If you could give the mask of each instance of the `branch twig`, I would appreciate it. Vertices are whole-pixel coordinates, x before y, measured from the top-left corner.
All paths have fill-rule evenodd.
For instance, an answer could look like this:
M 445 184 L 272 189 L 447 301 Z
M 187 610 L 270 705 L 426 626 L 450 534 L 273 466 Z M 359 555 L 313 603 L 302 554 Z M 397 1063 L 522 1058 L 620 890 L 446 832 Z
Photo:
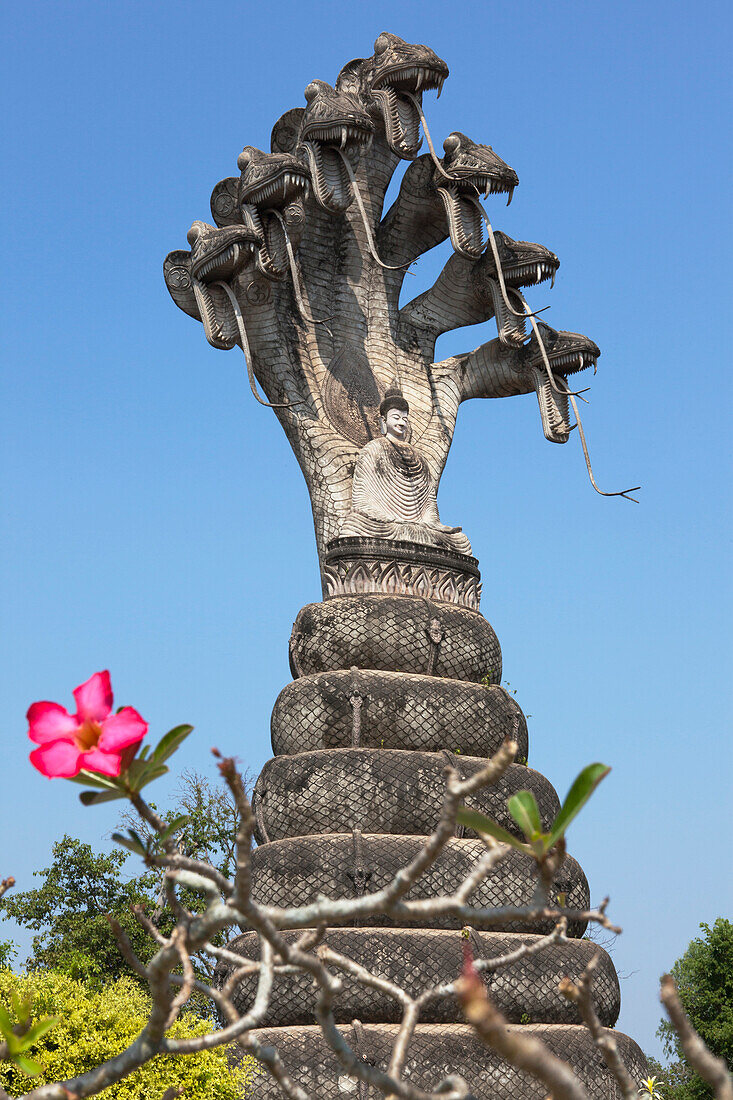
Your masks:
M 686 1058 L 696 1073 L 714 1089 L 716 1100 L 733 1100 L 733 1080 L 723 1060 L 714 1056 L 694 1030 L 681 1004 L 675 983 L 670 974 L 666 974 L 661 979 L 661 987 L 660 998 L 668 1014 L 679 1039 Z

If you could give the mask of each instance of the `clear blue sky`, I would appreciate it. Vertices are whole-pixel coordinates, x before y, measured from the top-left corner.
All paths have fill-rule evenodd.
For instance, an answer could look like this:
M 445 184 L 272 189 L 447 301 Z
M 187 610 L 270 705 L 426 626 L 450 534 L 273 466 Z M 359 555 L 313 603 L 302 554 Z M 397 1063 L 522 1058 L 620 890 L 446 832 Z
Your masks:
M 700 923 L 731 912 L 730 588 L 730 281 L 729 6 L 718 2 L 390 3 L 75 3 L 10 5 L 4 14 L 4 367 L 1 439 L 4 479 L 2 710 L 5 742 L 0 822 L 3 866 L 26 889 L 63 829 L 99 844 L 115 825 L 114 808 L 81 809 L 72 785 L 44 780 L 27 765 L 24 714 L 31 700 L 70 701 L 71 689 L 99 668 L 110 668 L 118 702 L 136 705 L 157 735 L 181 720 L 197 725 L 178 762 L 211 773 L 209 746 L 216 744 L 257 770 L 269 755 L 269 712 L 288 677 L 287 642 L 296 612 L 320 594 L 308 502 L 299 471 L 273 414 L 251 400 L 240 352 L 216 352 L 169 298 L 160 275 L 164 254 L 182 246 L 192 219 L 207 218 L 211 187 L 233 171 L 244 143 L 267 148 L 271 125 L 315 77 L 332 81 L 345 60 L 367 54 L 383 29 L 433 46 L 452 69 L 441 98 L 425 100 L 436 141 L 455 128 L 492 145 L 521 178 L 511 209 L 489 199 L 496 227 L 552 247 L 563 263 L 555 286 L 529 295 L 554 326 L 588 333 L 603 350 L 586 420 L 597 477 L 609 489 L 643 483 L 640 506 L 595 495 L 587 482 L 577 437 L 561 448 L 544 441 L 533 396 L 464 407 L 439 498 L 443 521 L 463 524 L 482 563 L 485 610 L 504 647 L 505 675 L 530 718 L 531 760 L 563 793 L 581 765 L 600 758 L 615 769 L 569 837 L 597 899 L 610 892 L 613 917 L 626 927 L 614 956 L 624 974 L 621 1027 L 655 1052 L 656 978 L 684 949 Z M 473 347 L 493 335 L 491 325 L 441 338 L 441 354 Z M 444 245 L 409 283 L 414 294 L 429 285 L 447 254 Z

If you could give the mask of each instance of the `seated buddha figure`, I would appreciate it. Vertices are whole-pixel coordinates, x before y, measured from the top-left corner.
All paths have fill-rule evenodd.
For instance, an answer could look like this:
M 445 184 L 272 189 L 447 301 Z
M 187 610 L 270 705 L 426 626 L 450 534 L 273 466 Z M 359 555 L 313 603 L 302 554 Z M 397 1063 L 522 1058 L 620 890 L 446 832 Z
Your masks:
M 340 532 L 341 537 L 355 536 L 404 541 L 437 547 L 466 555 L 472 554 L 470 542 L 460 527 L 452 527 L 441 524 L 437 507 L 436 486 L 425 458 L 410 444 L 409 405 L 399 390 L 390 387 L 379 407 L 381 436 L 370 441 L 359 451 L 352 484 L 352 509 L 345 519 Z

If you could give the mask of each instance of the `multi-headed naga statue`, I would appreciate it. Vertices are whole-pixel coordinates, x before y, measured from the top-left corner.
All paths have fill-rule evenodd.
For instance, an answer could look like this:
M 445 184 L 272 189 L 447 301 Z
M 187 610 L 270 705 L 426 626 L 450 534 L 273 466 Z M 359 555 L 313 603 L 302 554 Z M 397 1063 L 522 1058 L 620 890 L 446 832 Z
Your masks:
M 174 251 L 165 260 L 165 278 L 172 297 L 183 310 L 202 321 L 208 341 L 217 348 L 243 347 L 253 388 L 257 378 L 285 431 L 309 486 L 320 560 L 351 510 L 352 477 L 358 450 L 379 434 L 379 406 L 389 386 L 398 387 L 409 404 L 413 446 L 423 456 L 437 489 L 453 436 L 459 404 L 473 397 L 504 397 L 536 391 L 546 439 L 563 444 L 570 434 L 567 375 L 595 365 L 600 351 L 588 337 L 536 323 L 519 290 L 554 277 L 560 262 L 550 249 L 493 232 L 478 197 L 514 192 L 517 174 L 488 147 L 455 131 L 444 140 L 444 157 L 437 158 L 426 128 L 431 153 L 419 156 L 423 92 L 441 89 L 449 68 L 432 50 L 384 32 L 376 39 L 373 57 L 349 62 L 332 85 L 316 79 L 305 88 L 306 107 L 290 110 L 274 125 L 270 154 L 249 146 L 239 155 L 240 176 L 222 180 L 214 189 L 210 206 L 217 227 L 196 221 L 189 232 L 190 252 Z M 449 236 L 455 250 L 432 288 L 399 309 L 400 292 L 409 265 Z M 436 337 L 449 330 L 486 321 L 495 317 L 499 336 L 466 353 L 434 362 Z M 385 193 L 400 160 L 409 161 L 396 202 L 383 214 Z M 535 330 L 527 342 L 527 319 Z M 490 239 L 484 244 L 483 219 Z
M 506 966 L 491 991 L 513 1028 L 537 1036 L 571 1063 L 595 1100 L 607 1100 L 614 1087 L 573 1007 L 559 1003 L 558 974 L 580 976 L 591 946 L 582 941 L 589 888 L 580 865 L 557 849 L 555 870 L 536 885 L 532 858 L 505 853 L 490 873 L 480 838 L 447 824 L 429 855 L 423 846 L 441 812 L 441 779 L 447 761 L 457 776 L 485 776 L 485 760 L 509 738 L 520 758 L 496 787 L 472 786 L 466 801 L 516 831 L 506 798 L 516 792 L 536 792 L 542 828 L 548 830 L 560 806 L 550 782 L 526 766 L 528 739 L 524 715 L 501 685 L 501 648 L 492 628 L 479 612 L 479 574 L 468 536 L 438 517 L 437 490 L 462 400 L 536 392 L 546 439 L 563 444 L 571 433 L 570 404 L 587 454 L 568 375 L 594 365 L 600 352 L 591 339 L 539 323 L 525 302 L 521 289 L 554 277 L 559 261 L 549 249 L 495 233 L 479 199 L 502 192 L 511 198 L 518 176 L 489 147 L 452 132 L 437 157 L 423 114 L 422 93 L 441 88 L 449 69 L 432 50 L 381 33 L 372 58 L 350 61 L 332 86 L 319 80 L 306 86 L 306 107 L 290 110 L 274 125 L 270 154 L 247 145 L 237 159 L 241 175 L 217 183 L 210 202 L 216 227 L 197 220 L 189 231 L 190 252 L 171 252 L 164 264 L 165 279 L 176 304 L 200 321 L 212 346 L 243 349 L 254 395 L 274 408 L 304 472 L 313 509 L 325 599 L 300 609 L 289 644 L 293 680 L 279 695 L 270 723 L 275 756 L 262 771 L 254 791 L 257 848 L 251 853 L 252 898 L 281 922 L 280 959 L 300 928 L 323 922 L 310 907 L 324 898 L 350 902 L 321 932 L 365 978 L 364 992 L 345 982 L 332 1010 L 341 1038 L 324 1044 L 310 981 L 281 984 L 251 1034 L 262 1049 L 277 1049 L 297 1085 L 286 1095 L 331 1100 L 371 1097 L 368 1066 L 411 1081 L 398 1095 L 418 1096 L 450 1067 L 469 1080 L 475 1100 L 541 1100 L 547 1093 L 480 1047 L 456 1005 L 422 991 L 451 988 L 460 967 L 463 922 L 490 971 Z M 237 962 L 258 957 L 257 923 L 245 922 L 216 971 L 246 1016 L 254 989 Z M 454 251 L 432 288 L 400 308 L 400 290 L 410 263 L 450 236 Z M 499 336 L 474 350 L 435 362 L 435 344 L 441 332 L 495 318 Z M 619 1011 L 619 987 L 611 961 L 602 952 L 596 993 L 599 1021 L 612 1026 Z M 428 899 L 461 896 L 461 916 L 445 907 L 409 912 L 392 898 Z M 569 934 L 561 955 L 542 954 L 552 912 Z M 383 214 L 384 196 L 400 160 L 409 160 L 396 202 Z M 388 982 L 415 999 L 397 1029 L 402 1004 L 374 992 Z M 644 1059 L 630 1039 L 616 1035 L 637 1075 Z M 257 1081 L 261 1100 L 277 1095 L 275 1079 Z M 430 152 L 418 157 L 421 125 Z M 352 906 L 378 905 L 362 919 Z M 413 885 L 410 866 L 428 869 Z

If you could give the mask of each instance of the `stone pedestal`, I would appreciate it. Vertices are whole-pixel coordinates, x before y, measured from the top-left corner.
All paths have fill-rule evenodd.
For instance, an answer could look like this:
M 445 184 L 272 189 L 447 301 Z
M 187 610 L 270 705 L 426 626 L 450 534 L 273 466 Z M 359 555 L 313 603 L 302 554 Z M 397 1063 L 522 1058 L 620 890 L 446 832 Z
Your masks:
M 477 559 L 442 549 L 402 542 L 355 537 L 333 539 L 328 545 L 323 571 L 324 597 L 373 593 L 420 596 L 477 610 L 480 602 L 481 586 Z
M 519 743 L 518 759 L 499 784 L 479 792 L 469 803 L 512 831 L 517 830 L 505 806 L 512 793 L 524 788 L 533 791 L 546 829 L 560 804 L 550 781 L 526 766 L 528 743 L 526 721 L 515 700 L 501 686 L 501 652 L 494 630 L 478 611 L 479 575 L 475 559 L 409 544 L 388 544 L 354 538 L 331 542 L 325 563 L 326 600 L 300 610 L 289 649 L 294 680 L 281 691 L 272 714 L 273 759 L 265 765 L 253 792 L 259 846 L 253 854 L 253 894 L 259 902 L 280 906 L 305 905 L 319 896 L 356 897 L 383 887 L 416 853 L 423 838 L 433 830 L 442 802 L 446 762 L 469 777 L 509 734 Z M 562 977 L 578 978 L 597 947 L 583 938 L 584 925 L 569 927 L 572 944 L 555 946 L 485 976 L 491 997 L 511 1024 L 541 1037 L 557 1055 L 569 1061 L 595 1099 L 606 1100 L 619 1094 L 573 1005 L 557 992 Z M 465 1076 L 476 1100 L 544 1100 L 545 1090 L 534 1080 L 504 1064 L 475 1038 L 455 1001 L 441 998 L 426 1006 L 412 1042 L 405 1074 L 415 1084 L 427 1089 L 450 1071 Z M 462 964 L 462 932 L 454 920 L 442 917 L 419 927 L 398 927 L 384 916 L 359 926 L 329 929 L 326 940 L 335 948 L 414 992 L 456 979 Z M 266 1024 L 256 1037 L 277 1046 L 292 1077 L 319 1100 L 368 1099 L 376 1094 L 344 1073 L 326 1048 L 312 1018 L 313 986 L 306 976 L 278 978 Z M 347 977 L 335 1007 L 336 1021 L 363 1058 L 386 1069 L 400 1014 L 398 1005 L 385 996 L 352 984 Z M 419 898 L 452 891 L 484 849 L 475 834 L 460 828 L 440 857 L 407 897 Z M 477 907 L 529 904 L 534 886 L 533 861 L 514 851 L 470 898 Z M 546 921 L 527 926 L 507 921 L 500 929 L 470 932 L 476 957 L 502 955 L 550 930 Z M 604 1026 L 613 1027 L 620 1008 L 619 983 L 611 960 L 603 951 L 594 986 L 597 1011 Z M 571 908 L 589 905 L 588 883 L 580 866 L 568 856 L 553 886 Z M 634 1041 L 615 1035 L 633 1076 L 641 1078 L 646 1063 Z M 257 935 L 245 932 L 231 945 L 242 957 L 257 957 Z M 276 1085 L 264 1074 L 253 1085 L 257 1100 L 279 1097 Z M 254 994 L 254 978 L 241 984 L 237 1002 L 244 1011 Z M 219 964 L 222 981 L 231 967 Z

